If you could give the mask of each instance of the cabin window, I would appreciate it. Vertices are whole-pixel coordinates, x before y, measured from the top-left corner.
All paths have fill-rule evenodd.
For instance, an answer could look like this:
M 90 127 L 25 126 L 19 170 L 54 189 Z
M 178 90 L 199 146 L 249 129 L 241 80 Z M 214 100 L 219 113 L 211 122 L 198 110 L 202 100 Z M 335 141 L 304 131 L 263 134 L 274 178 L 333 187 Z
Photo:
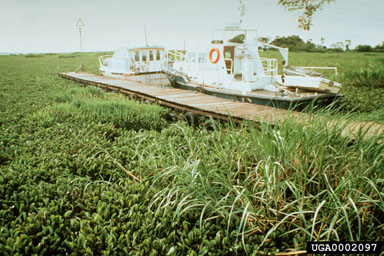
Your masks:
M 196 53 L 194 52 L 190 52 L 192 53 L 188 53 L 187 58 L 187 62 L 196 62 Z
M 152 61 L 154 60 L 153 55 L 153 51 L 149 51 L 149 60 Z
M 140 58 L 139 53 L 137 50 L 135 53 L 135 61 L 140 61 Z
M 231 59 L 232 55 L 231 57 L 231 52 L 232 51 L 229 50 L 225 51 L 225 52 L 224 56 L 225 54 L 224 58 L 227 59 Z
M 196 62 L 196 53 L 192 53 L 191 56 L 191 62 Z
M 160 51 L 156 51 L 156 60 L 160 60 Z
M 224 56 L 226 67 L 228 74 L 230 74 L 234 72 L 234 46 L 224 46 Z
M 142 53 L 142 61 L 147 61 L 147 51 L 140 52 Z
M 201 63 L 207 63 L 207 54 L 205 53 L 199 53 L 198 56 L 198 62 Z

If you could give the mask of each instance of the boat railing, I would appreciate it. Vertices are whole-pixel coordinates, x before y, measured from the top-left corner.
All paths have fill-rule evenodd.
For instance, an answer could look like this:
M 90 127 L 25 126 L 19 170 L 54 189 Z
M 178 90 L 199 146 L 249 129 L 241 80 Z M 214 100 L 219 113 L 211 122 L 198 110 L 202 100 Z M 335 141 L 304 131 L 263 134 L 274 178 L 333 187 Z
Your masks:
M 105 58 L 109 58 L 113 56 L 111 55 L 101 55 L 103 56 L 99 56 L 98 58 L 100 66 L 104 66 L 104 64 Z
M 166 60 L 167 64 L 170 63 L 177 61 L 185 61 L 186 56 L 185 51 L 181 50 L 167 50 L 167 56 Z
M 256 77 L 265 76 L 273 76 L 277 75 L 278 68 L 277 61 L 276 59 L 258 58 L 247 58 L 249 59 L 244 59 L 242 64 L 243 70 L 243 80 L 246 81 L 252 81 L 256 80 Z
M 296 68 L 311 70 L 311 71 L 316 70 L 333 70 L 334 72 L 334 80 L 338 80 L 337 79 L 338 74 L 337 67 L 298 67 Z
M 273 76 L 277 75 L 278 70 L 277 59 L 275 59 L 261 58 L 262 66 L 263 64 L 264 71 L 267 76 Z

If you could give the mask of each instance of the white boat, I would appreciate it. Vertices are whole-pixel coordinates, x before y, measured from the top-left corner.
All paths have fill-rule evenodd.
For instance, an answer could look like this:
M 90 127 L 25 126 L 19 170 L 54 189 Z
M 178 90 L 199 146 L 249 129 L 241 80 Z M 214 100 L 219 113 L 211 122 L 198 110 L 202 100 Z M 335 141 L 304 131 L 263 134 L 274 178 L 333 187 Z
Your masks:
M 241 22 L 215 31 L 210 45 L 207 49 L 169 52 L 169 58 L 165 71 L 172 86 L 185 89 L 196 90 L 209 94 L 221 97 L 253 103 L 287 108 L 293 103 L 309 103 L 316 99 L 319 104 L 327 104 L 340 96 L 338 93 L 341 87 L 339 83 L 322 77 L 320 73 L 312 72 L 318 67 L 292 67 L 288 65 L 288 49 L 266 44 L 259 43 L 256 29 L 244 29 Z M 259 50 L 262 46 L 279 50 L 284 59 L 282 72 L 278 75 L 278 60 L 259 57 Z M 332 69 L 338 71 L 333 67 L 320 67 L 320 69 Z M 243 5 L 240 10 L 246 9 Z
M 114 78 L 125 79 L 134 81 L 138 81 L 143 83 L 161 85 L 168 84 L 168 81 L 163 72 L 165 65 L 165 61 L 167 57 L 167 53 L 164 47 L 154 46 L 144 46 L 146 47 L 124 48 L 120 48 L 115 51 L 113 55 L 104 55 L 99 57 L 100 71 L 102 75 Z

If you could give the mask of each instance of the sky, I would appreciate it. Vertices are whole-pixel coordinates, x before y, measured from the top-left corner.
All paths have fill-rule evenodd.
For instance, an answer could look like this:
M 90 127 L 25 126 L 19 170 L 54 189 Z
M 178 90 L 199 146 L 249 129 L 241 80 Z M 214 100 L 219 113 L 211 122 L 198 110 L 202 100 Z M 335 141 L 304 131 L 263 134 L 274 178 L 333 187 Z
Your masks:
M 145 46 L 144 25 L 146 28 L 148 43 L 152 45 L 162 45 L 170 49 L 189 47 L 210 44 L 213 29 L 223 27 L 230 22 L 238 22 L 239 18 L 238 4 L 240 0 L 0 0 L 0 52 L 34 53 L 43 52 L 74 52 L 80 50 L 80 38 L 78 29 L 75 25 L 80 17 L 86 25 L 82 30 L 83 51 L 111 51 L 121 47 Z M 327 46 L 347 40 L 351 40 L 352 48 L 360 44 L 378 45 L 384 41 L 384 19 L 383 14 L 384 0 L 338 0 L 328 5 L 315 15 L 313 19 L 313 25 L 309 31 L 304 31 L 297 28 L 297 22 L 298 14 L 286 11 L 282 6 L 277 5 L 278 0 L 246 0 L 246 21 L 247 27 L 257 29 L 259 36 L 274 38 L 278 36 L 298 35 L 305 40 L 311 39 L 315 43 L 320 44 L 323 37 Z

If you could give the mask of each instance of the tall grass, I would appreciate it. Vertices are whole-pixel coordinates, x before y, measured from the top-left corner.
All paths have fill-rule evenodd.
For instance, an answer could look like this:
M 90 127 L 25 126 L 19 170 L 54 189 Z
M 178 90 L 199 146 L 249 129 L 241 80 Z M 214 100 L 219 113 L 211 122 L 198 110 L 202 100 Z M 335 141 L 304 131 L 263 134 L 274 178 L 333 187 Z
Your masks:
M 383 134 L 368 138 L 359 137 L 351 144 L 351 138 L 340 136 L 345 124 L 336 122 L 331 128 L 326 124 L 329 120 L 312 117 L 310 124 L 296 123 L 293 118 L 287 120 L 277 127 L 261 124 L 260 129 L 244 128 L 238 130 L 227 127 L 221 128 L 197 140 L 190 130 L 179 127 L 185 135 L 185 145 L 189 150 L 188 158 L 176 149 L 172 151 L 172 158 L 183 159 L 180 164 L 169 166 L 155 177 L 155 185 L 165 181 L 170 184 L 155 195 L 154 202 L 155 210 L 159 211 L 176 204 L 175 219 L 192 210 L 200 210 L 200 225 L 213 220 L 225 220 L 227 224 L 225 236 L 233 235 L 233 225 L 237 226 L 235 234 L 247 252 L 269 248 L 291 249 L 296 250 L 305 249 L 305 243 L 309 241 L 367 241 L 379 239 L 383 231 L 384 207 L 383 201 L 384 195 L 382 188 L 384 180 L 384 145 L 377 142 L 383 139 Z M 257 244 L 256 248 L 250 247 L 250 240 Z
M 371 66 L 367 68 L 346 72 L 340 77 L 344 86 L 340 92 L 344 94 L 343 101 L 346 109 L 354 111 L 354 112 L 367 113 L 371 112 L 370 119 L 379 122 L 384 122 L 382 103 L 384 100 L 384 71 L 374 68 Z M 360 118 L 363 118 L 362 114 Z
M 355 70 L 344 73 L 343 77 L 343 81 L 346 85 L 351 86 L 361 87 L 376 88 L 384 88 L 384 71 L 380 69 L 376 69 L 371 66 L 365 69 Z

